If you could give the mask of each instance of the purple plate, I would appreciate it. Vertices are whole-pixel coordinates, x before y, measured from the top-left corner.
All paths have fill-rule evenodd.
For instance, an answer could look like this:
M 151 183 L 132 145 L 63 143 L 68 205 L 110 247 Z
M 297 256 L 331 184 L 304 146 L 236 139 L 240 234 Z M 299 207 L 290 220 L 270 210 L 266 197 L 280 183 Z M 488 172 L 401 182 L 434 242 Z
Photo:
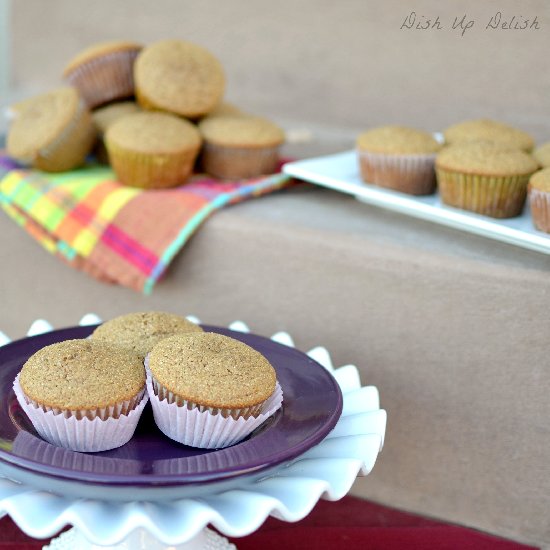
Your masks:
M 342 410 L 342 397 L 338 384 L 329 372 L 302 352 L 257 335 L 241 333 L 218 327 L 204 326 L 205 330 L 228 335 L 249 345 L 265 355 L 275 369 L 284 394 L 283 407 L 242 442 L 231 447 L 219 450 L 196 449 L 179 444 L 165 437 L 155 426 L 150 403 L 146 407 L 133 439 L 119 449 L 98 453 L 79 453 L 53 446 L 40 438 L 19 406 L 12 388 L 13 380 L 28 357 L 44 346 L 64 340 L 87 337 L 95 327 L 73 327 L 19 340 L 0 348 L 0 473 L 26 483 L 62 491 L 84 484 L 88 489 L 79 493 L 91 496 L 89 489 L 92 485 L 100 489 L 157 489 L 196 486 L 246 477 L 258 478 L 294 459 L 324 439 L 338 421 Z

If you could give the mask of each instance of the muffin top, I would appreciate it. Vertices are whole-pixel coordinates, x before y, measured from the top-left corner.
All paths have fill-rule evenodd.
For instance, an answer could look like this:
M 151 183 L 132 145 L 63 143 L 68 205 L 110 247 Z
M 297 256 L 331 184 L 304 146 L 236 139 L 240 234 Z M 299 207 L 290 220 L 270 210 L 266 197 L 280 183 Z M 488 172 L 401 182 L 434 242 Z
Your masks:
M 134 76 L 138 99 L 145 107 L 162 109 L 192 118 L 204 115 L 217 106 L 222 98 L 225 86 L 225 76 L 220 62 L 207 50 L 191 42 L 176 40 L 165 40 L 145 47 L 137 58 L 134 67 Z
M 543 168 L 550 167 L 550 142 L 547 142 L 538 147 L 533 151 L 532 155 L 535 159 Z
M 135 353 L 111 344 L 89 340 L 66 340 L 43 348 L 30 357 L 24 365 L 20 374 L 20 384 L 23 391 L 28 397 L 42 405 L 67 410 L 93 410 L 106 407 L 132 399 L 143 389 L 145 382 L 145 370 L 142 361 Z
M 202 328 L 182 317 L 174 314 L 162 312 L 139 312 L 120 316 L 104 323 L 96 328 L 91 336 L 92 340 L 109 342 L 131 350 L 143 359 L 153 348 L 160 341 L 174 334 L 196 332 L 202 333 Z
M 7 138 L 7 147 L 9 155 L 16 159 L 26 162 L 33 162 L 39 151 L 52 144 L 73 120 L 79 109 L 83 107 L 78 91 L 71 87 L 67 87 L 54 90 L 27 100 L 10 127 Z
M 394 154 L 428 154 L 437 152 L 442 147 L 432 135 L 426 132 L 407 127 L 397 126 L 384 126 L 372 129 L 359 135 L 357 139 L 357 147 L 361 150 L 370 151 L 375 153 Z
M 142 45 L 134 42 L 126 41 L 109 41 L 92 45 L 83 50 L 71 59 L 64 69 L 63 74 L 65 77 L 76 68 L 85 63 L 93 59 L 116 52 L 122 51 L 133 50 L 137 52 L 142 49 Z
M 208 113 L 207 117 L 232 116 L 246 116 L 244 112 L 239 108 L 235 105 L 229 102 L 222 101 L 212 110 Z
M 124 116 L 131 114 L 141 112 L 141 108 L 133 100 L 113 103 L 96 109 L 92 112 L 92 118 L 98 133 L 98 134 L 103 135 L 112 124 Z
M 235 409 L 253 406 L 265 401 L 275 391 L 276 379 L 275 370 L 264 356 L 244 343 L 229 337 L 214 333 L 195 333 L 167 338 L 154 347 L 149 357 L 149 367 L 153 376 L 163 386 L 178 396 L 197 404 L 210 407 Z
M 503 123 L 488 119 L 475 119 L 461 122 L 451 126 L 444 131 L 445 142 L 451 145 L 460 142 L 477 141 L 481 140 L 488 141 L 492 141 L 506 147 L 515 147 L 529 152 L 534 147 L 534 140 L 530 135 L 523 131 L 515 128 Z
M 546 168 L 533 174 L 530 179 L 529 182 L 530 187 L 542 191 L 546 192 L 550 192 L 550 168 Z
M 276 125 L 265 118 L 250 116 L 220 116 L 218 117 L 207 117 L 199 123 L 199 130 L 205 141 L 214 144 L 232 147 L 253 147 L 276 146 L 284 142 L 284 131 Z
M 176 153 L 191 149 L 199 149 L 201 142 L 201 137 L 195 125 L 174 115 L 158 112 L 139 112 L 122 117 L 111 125 L 106 132 L 105 137 L 107 148 L 112 144 L 125 149 L 147 153 Z
M 496 176 L 525 175 L 530 174 L 537 170 L 538 164 L 529 154 L 517 148 L 507 149 L 493 142 L 481 141 L 461 143 L 447 147 L 440 152 L 436 159 L 436 167 L 457 172 Z

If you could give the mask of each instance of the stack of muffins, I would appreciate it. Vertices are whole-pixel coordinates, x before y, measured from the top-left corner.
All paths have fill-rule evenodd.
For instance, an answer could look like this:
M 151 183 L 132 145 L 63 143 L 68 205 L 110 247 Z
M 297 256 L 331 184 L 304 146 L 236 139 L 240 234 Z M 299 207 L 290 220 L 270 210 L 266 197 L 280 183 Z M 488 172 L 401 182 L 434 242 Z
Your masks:
M 278 164 L 278 151 L 284 140 L 284 132 L 269 120 L 248 114 L 223 101 L 225 75 L 220 62 L 207 50 L 193 43 L 177 40 L 166 40 L 143 47 L 139 44 L 119 41 L 94 45 L 75 56 L 66 67 L 63 76 L 69 86 L 21 102 L 11 107 L 12 122 L 7 137 L 7 152 L 16 160 L 41 170 L 56 172 L 66 171 L 81 166 L 96 144 L 96 158 L 101 162 L 110 162 L 120 182 L 126 185 L 143 188 L 165 188 L 184 184 L 192 173 L 199 154 L 203 151 L 202 166 L 209 174 L 221 178 L 246 178 L 274 172 Z
M 368 183 L 414 195 L 429 195 L 438 188 L 442 202 L 447 205 L 496 218 L 509 218 L 521 215 L 529 189 L 531 210 L 534 224 L 540 230 L 550 233 L 550 167 L 550 144 L 546 144 L 534 150 L 534 140 L 529 134 L 505 124 L 487 119 L 479 119 L 458 123 L 446 129 L 441 140 L 427 133 L 411 128 L 395 126 L 387 126 L 373 129 L 360 135 L 357 140 L 358 158 L 362 179 Z
M 14 382 L 14 390 L 21 406 L 40 435 L 51 444 L 82 452 L 97 452 L 120 447 L 131 439 L 147 401 L 151 400 L 156 424 L 165 435 L 178 442 L 199 448 L 222 448 L 237 443 L 259 426 L 281 406 L 282 394 L 274 369 L 263 355 L 238 340 L 215 333 L 207 333 L 199 326 L 177 315 L 160 312 L 146 312 L 121 316 L 99 326 L 88 339 L 63 341 L 43 348 L 29 358 Z

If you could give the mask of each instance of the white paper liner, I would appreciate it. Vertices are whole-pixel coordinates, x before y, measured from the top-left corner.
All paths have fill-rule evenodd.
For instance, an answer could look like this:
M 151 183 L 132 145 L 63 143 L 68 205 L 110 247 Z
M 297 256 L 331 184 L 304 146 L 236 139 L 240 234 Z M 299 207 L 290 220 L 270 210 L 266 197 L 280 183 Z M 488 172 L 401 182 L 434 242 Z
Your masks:
M 213 414 L 207 410 L 202 411 L 197 408 L 189 409 L 174 402 L 170 403 L 165 399 L 161 401 L 154 391 L 152 377 L 148 368 L 146 384 L 153 410 L 155 421 L 159 429 L 168 437 L 180 443 L 194 447 L 212 449 L 217 449 L 230 446 L 242 440 L 263 423 L 281 407 L 283 399 L 283 393 L 278 381 L 272 395 L 267 399 L 262 408 L 263 412 L 256 417 L 251 416 L 247 418 L 240 417 L 236 419 L 230 416 L 225 417 L 221 414 Z
M 46 411 L 28 402 L 20 385 L 18 374 L 13 384 L 13 388 L 20 406 L 26 414 L 41 437 L 50 443 L 57 446 L 80 452 L 97 452 L 109 450 L 120 447 L 129 441 L 133 435 L 140 417 L 148 400 L 148 394 L 144 392 L 139 404 L 127 414 L 122 414 L 117 418 L 109 417 L 103 420 L 98 416 L 92 419 L 85 417 L 79 419 L 75 416 L 66 416 L 53 410 Z M 126 401 L 121 407 L 129 407 Z

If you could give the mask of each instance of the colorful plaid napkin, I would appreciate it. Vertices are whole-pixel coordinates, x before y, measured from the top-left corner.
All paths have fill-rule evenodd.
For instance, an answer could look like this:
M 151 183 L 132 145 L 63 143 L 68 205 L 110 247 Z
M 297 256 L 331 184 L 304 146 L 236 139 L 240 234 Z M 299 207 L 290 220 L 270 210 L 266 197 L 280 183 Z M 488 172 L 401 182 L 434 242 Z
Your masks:
M 116 181 L 113 171 L 108 167 L 92 165 L 73 171 L 55 174 L 20 168 L 6 156 L 0 155 L 0 206 L 46 249 L 69 263 L 101 280 L 120 284 L 149 294 L 174 257 L 202 222 L 213 212 L 221 207 L 278 190 L 289 183 L 289 178 L 280 173 L 265 177 L 237 182 L 221 182 L 204 175 L 196 175 L 185 185 L 174 189 L 145 191 L 124 186 Z

